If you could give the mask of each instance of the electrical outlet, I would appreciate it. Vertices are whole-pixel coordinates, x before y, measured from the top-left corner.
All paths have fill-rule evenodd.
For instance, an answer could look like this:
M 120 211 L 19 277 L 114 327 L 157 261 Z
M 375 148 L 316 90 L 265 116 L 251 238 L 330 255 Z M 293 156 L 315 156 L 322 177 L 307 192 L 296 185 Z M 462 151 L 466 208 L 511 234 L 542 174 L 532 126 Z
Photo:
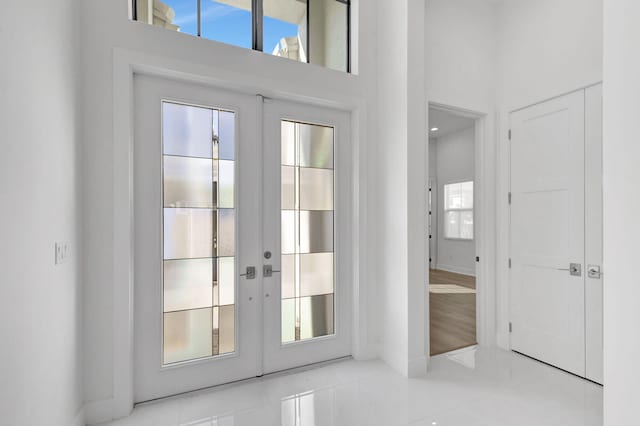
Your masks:
M 70 254 L 69 251 L 69 244 L 66 242 L 55 242 L 55 264 L 58 265 L 66 262 Z

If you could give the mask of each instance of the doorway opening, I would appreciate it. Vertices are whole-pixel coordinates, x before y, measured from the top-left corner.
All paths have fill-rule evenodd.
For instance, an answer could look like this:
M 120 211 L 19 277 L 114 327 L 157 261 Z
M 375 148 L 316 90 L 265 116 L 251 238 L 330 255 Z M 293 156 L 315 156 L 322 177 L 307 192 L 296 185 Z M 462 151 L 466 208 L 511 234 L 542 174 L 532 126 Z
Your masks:
M 430 355 L 437 355 L 477 344 L 477 294 L 476 271 L 478 236 L 476 231 L 477 201 L 476 169 L 476 125 L 477 117 L 445 107 L 429 105 L 429 176 L 427 192 L 428 210 L 427 214 L 429 257 L 429 299 Z

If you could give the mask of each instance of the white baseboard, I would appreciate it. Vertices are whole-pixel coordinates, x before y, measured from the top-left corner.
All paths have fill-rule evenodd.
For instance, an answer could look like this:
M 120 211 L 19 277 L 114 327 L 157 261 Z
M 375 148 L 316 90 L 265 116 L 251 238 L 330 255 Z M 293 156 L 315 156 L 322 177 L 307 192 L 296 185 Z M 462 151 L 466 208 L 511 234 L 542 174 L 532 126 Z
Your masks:
M 71 426 L 85 426 L 86 424 L 85 417 L 84 406 L 79 410 L 71 424 Z
M 104 399 L 106 400 L 101 400 L 86 402 L 84 406 L 84 418 L 87 425 L 92 425 L 113 420 L 113 399 Z
M 437 264 L 436 269 L 465 275 L 470 276 L 476 276 L 476 273 L 475 268 L 471 269 L 455 265 Z

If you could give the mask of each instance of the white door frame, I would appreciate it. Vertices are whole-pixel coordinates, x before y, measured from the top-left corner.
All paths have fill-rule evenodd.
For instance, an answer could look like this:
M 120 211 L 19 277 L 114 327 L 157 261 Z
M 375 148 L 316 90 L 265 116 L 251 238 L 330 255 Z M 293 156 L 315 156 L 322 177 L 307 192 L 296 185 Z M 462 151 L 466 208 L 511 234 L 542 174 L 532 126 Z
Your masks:
M 451 106 L 435 102 L 428 102 L 428 108 L 450 113 L 474 120 L 475 171 L 474 182 L 474 224 L 476 255 L 480 257 L 476 265 L 476 339 L 479 345 L 492 345 L 494 341 L 492 308 L 494 303 L 495 286 L 490 278 L 494 273 L 495 250 L 493 248 L 493 238 L 491 234 L 496 226 L 491 213 L 494 190 L 491 186 L 491 180 L 489 174 L 493 166 L 493 160 L 489 155 L 489 143 L 491 139 L 489 128 L 487 124 L 489 113 Z M 426 330 L 427 356 L 429 356 L 430 324 L 427 324 Z M 426 313 L 425 318 L 429 323 L 429 292 L 426 291 Z M 425 173 L 425 187 L 429 185 L 429 173 Z M 428 148 L 424 168 L 429 166 Z M 428 249 L 424 265 L 429 265 Z M 428 226 L 426 226 L 425 233 L 428 241 Z M 430 280 L 427 273 L 427 287 Z M 431 128 L 427 122 L 427 129 Z
M 170 58 L 117 48 L 113 51 L 113 133 L 114 149 L 113 166 L 113 215 L 114 219 L 113 258 L 113 398 L 91 408 L 93 417 L 108 420 L 130 415 L 134 404 L 134 375 L 133 278 L 134 264 L 133 157 L 134 127 L 133 80 L 135 72 L 235 90 L 252 95 L 263 94 L 276 98 L 326 106 L 351 112 L 352 130 L 351 138 L 353 163 L 352 176 L 354 198 L 351 213 L 358 226 L 353 228 L 351 242 L 353 291 L 352 304 L 352 355 L 357 359 L 374 358 L 377 350 L 368 340 L 367 325 L 368 321 L 367 286 L 360 286 L 361 282 L 367 283 L 366 262 L 359 262 L 367 248 L 368 222 L 360 219 L 360 210 L 367 207 L 366 184 L 368 152 L 361 148 L 362 138 L 366 138 L 366 99 L 327 93 L 325 98 L 312 98 L 287 92 L 285 88 L 257 87 L 242 77 Z
M 429 251 L 428 256 L 430 269 L 433 264 L 433 270 L 437 264 L 437 240 L 439 228 L 438 225 L 438 201 L 437 203 L 438 191 L 437 187 L 438 183 L 437 177 L 429 177 L 427 191 L 431 193 L 426 196 L 431 198 L 431 205 L 429 210 L 432 214 L 426 213 L 430 216 L 428 219 L 431 223 L 431 229 L 430 233 L 427 222 L 427 234 L 431 236 L 428 242 Z M 427 205 L 429 206 L 429 200 L 427 197 Z

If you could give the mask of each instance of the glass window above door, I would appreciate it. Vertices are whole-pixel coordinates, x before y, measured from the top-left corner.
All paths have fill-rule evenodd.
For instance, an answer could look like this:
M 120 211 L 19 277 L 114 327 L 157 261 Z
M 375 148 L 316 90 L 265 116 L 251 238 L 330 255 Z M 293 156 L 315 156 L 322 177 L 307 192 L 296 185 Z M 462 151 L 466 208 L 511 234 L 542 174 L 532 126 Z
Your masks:
M 339 71 L 350 72 L 350 0 L 136 0 L 132 0 L 135 20 L 162 27 L 174 31 L 259 51 L 300 62 L 312 63 Z

